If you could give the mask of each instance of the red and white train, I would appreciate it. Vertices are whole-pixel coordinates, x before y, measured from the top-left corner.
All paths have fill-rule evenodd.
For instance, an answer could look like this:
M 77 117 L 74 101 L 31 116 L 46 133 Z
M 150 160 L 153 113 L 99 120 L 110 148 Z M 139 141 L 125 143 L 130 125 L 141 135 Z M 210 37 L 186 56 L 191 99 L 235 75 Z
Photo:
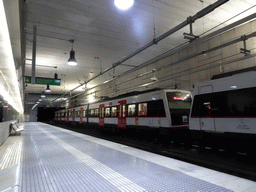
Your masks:
M 235 147 L 234 145 L 244 146 L 245 143 L 249 146 L 256 141 L 256 74 L 255 67 L 229 73 L 213 77 L 211 81 L 200 83 L 197 84 L 194 89 L 193 100 L 189 123 L 190 132 L 197 136 L 204 137 L 204 140 L 208 140 L 214 136 L 214 143 L 221 143 L 222 142 L 229 143 Z M 222 140 L 216 140 L 216 135 L 221 136 Z
M 241 147 L 245 148 L 254 146 L 256 139 L 256 67 L 246 69 L 230 73 L 218 75 L 214 77 L 209 81 L 196 84 L 194 90 L 192 103 L 190 91 L 169 89 L 159 90 L 150 90 L 142 92 L 135 92 L 96 103 L 89 104 L 79 107 L 61 110 L 56 112 L 55 120 L 58 121 L 78 123 L 95 124 L 101 127 L 115 128 L 120 129 L 133 128 L 138 129 L 142 128 L 153 129 L 158 129 L 161 133 L 166 134 L 173 130 L 181 130 L 181 137 L 191 141 L 195 139 L 201 141 L 211 142 L 221 146 L 227 143 L 233 148 Z
M 110 129 L 125 129 L 129 128 L 142 129 L 140 128 L 149 129 L 158 129 L 161 133 L 165 133 L 171 130 L 188 130 L 188 120 L 191 103 L 191 94 L 189 91 L 169 89 L 156 89 L 140 92 L 136 91 L 131 93 L 122 95 L 117 97 L 94 103 L 72 108 L 60 110 L 55 113 L 55 121 L 70 122 L 76 124 L 95 124 L 101 127 L 106 127 Z

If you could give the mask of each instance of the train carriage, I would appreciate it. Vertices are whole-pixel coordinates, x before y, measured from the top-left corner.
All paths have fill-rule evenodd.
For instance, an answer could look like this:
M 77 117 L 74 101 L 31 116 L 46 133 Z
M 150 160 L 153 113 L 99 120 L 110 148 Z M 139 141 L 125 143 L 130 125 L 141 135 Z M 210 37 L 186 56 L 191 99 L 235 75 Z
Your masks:
M 99 102 L 73 108 L 67 109 L 67 114 L 72 114 L 67 119 L 57 119 L 60 121 L 73 121 L 73 123 L 78 123 L 95 124 L 101 127 L 124 129 L 130 128 L 139 129 L 158 129 L 162 132 L 167 132 L 170 130 L 179 130 L 188 129 L 188 119 L 191 101 L 191 95 L 189 91 L 168 89 L 155 89 L 142 92 L 134 92 L 122 95 Z M 58 114 L 63 113 L 63 110 L 56 112 Z
M 244 70 L 233 73 L 229 73 L 225 75 L 220 75 L 207 82 L 200 83 L 195 86 L 189 124 L 192 135 L 202 138 L 211 135 L 215 135 L 215 143 L 218 143 L 216 139 L 217 134 L 223 138 L 223 142 L 227 143 L 231 141 L 237 145 L 249 143 L 255 141 L 256 127 L 256 71 L 249 71 L 245 72 Z

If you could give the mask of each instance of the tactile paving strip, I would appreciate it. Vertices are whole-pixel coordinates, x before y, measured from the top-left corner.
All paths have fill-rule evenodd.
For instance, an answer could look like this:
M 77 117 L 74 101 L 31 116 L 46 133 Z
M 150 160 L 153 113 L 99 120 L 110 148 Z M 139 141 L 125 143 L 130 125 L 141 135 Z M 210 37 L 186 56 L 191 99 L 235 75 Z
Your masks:
M 24 153 L 21 191 L 143 191 L 218 191 L 228 192 L 229 190 L 218 186 L 184 174 L 174 170 L 166 168 L 115 150 L 106 147 L 59 130 L 49 126 L 40 124 L 28 124 L 24 132 Z M 87 158 L 83 159 L 83 154 L 87 154 Z M 129 184 L 134 184 L 135 188 L 130 187 Z M 115 178 L 124 178 L 120 180 Z M 94 161 L 90 162 L 91 158 Z M 118 188 L 116 186 L 123 186 Z
M 11 135 L 0 148 L 0 170 L 3 169 L 19 164 L 20 162 L 22 150 L 22 137 L 19 135 Z

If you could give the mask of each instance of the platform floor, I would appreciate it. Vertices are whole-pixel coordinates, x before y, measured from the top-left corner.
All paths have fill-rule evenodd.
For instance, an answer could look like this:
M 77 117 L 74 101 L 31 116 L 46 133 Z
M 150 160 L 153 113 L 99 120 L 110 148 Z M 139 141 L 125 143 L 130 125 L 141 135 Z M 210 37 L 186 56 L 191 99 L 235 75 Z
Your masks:
M 240 192 L 253 192 L 256 188 L 256 182 L 229 175 L 184 162 L 147 152 L 130 147 L 85 135 L 42 123 L 25 123 L 25 128 L 21 135 L 12 136 L 6 141 L 6 145 L 15 145 L 17 153 L 16 160 L 11 160 L 15 163 L 0 170 L 0 190 L 5 191 L 40 192 L 59 192 L 63 191 L 74 192 L 85 191 L 96 192 L 100 191 L 104 192 L 127 191 L 131 192 L 142 191 L 151 191 L 158 192 L 163 191 L 178 192 L 182 191 L 187 192 L 198 192 L 206 191 L 227 192 L 231 191 Z M 15 180 L 11 182 L 13 186 L 7 186 L 3 187 L 3 183 L 9 178 L 8 174 L 15 175 Z M 9 159 L 3 152 L 0 156 L 0 165 L 4 158 Z M 0 149 L 3 149 L 3 144 Z

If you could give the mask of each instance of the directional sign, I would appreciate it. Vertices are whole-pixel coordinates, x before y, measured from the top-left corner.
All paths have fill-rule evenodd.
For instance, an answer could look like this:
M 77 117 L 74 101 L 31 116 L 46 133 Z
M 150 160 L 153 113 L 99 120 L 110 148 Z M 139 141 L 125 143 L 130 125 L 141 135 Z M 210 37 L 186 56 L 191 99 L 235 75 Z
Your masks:
M 50 85 L 60 86 L 61 80 L 61 79 L 48 78 L 42 77 L 36 77 L 35 80 L 35 84 Z M 25 83 L 31 83 L 31 76 L 25 76 Z

